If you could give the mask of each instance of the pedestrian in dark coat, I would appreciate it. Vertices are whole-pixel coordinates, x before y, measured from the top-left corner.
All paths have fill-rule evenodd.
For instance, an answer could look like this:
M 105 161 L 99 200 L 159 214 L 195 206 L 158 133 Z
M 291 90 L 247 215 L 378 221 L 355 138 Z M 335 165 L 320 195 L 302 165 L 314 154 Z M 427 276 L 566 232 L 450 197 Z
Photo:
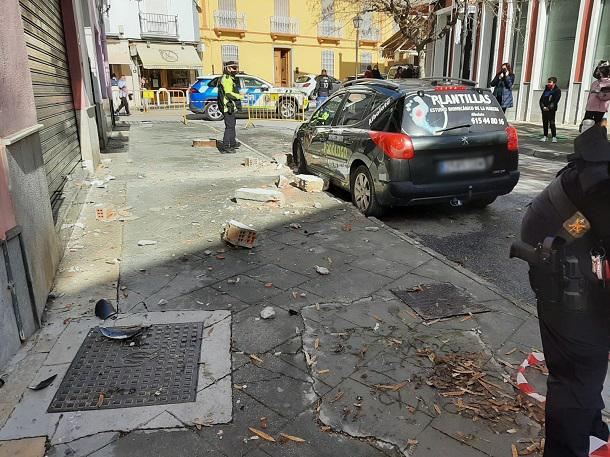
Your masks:
M 495 88 L 493 92 L 504 112 L 509 108 L 513 107 L 513 97 L 512 90 L 515 80 L 515 76 L 513 72 L 510 63 L 503 63 L 499 72 L 495 75 L 494 79 L 490 82 L 490 86 Z
M 372 71 L 373 77 L 373 78 L 378 79 L 383 79 L 383 78 L 380 72 L 379 68 L 377 64 L 375 64 Z
M 552 137 L 552 142 L 557 143 L 556 130 L 555 117 L 559 102 L 561 98 L 561 91 L 557 84 L 557 77 L 549 77 L 548 82 L 539 101 L 540 108 L 542 112 L 543 126 L 543 137 L 539 140 L 545 143 L 548 139 L 548 131 L 550 126 Z

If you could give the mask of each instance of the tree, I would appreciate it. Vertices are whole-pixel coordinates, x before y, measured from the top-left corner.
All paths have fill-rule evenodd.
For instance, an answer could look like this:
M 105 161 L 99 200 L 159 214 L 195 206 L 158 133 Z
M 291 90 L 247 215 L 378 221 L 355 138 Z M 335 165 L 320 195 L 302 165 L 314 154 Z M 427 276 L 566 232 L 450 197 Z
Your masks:
M 419 57 L 419 65 L 422 71 L 425 67 L 425 50 L 428 45 L 445 37 L 463 18 L 463 13 L 470 4 L 488 8 L 497 16 L 499 12 L 498 0 L 477 0 L 473 2 L 465 0 L 335 0 L 336 5 L 333 11 L 341 11 L 343 15 L 352 17 L 357 14 L 372 13 L 378 13 L 391 18 L 410 47 L 416 51 Z M 507 0 L 503 4 L 513 3 L 513 13 L 508 20 L 513 20 L 519 17 L 519 10 L 527 4 L 522 0 Z M 448 21 L 440 25 L 436 11 L 451 5 L 454 13 L 448 16 Z M 322 19 L 327 14 L 322 7 Z M 503 20 L 507 20 L 505 15 L 502 15 Z M 519 29 L 514 31 L 519 34 Z M 318 3 L 324 0 L 317 0 Z

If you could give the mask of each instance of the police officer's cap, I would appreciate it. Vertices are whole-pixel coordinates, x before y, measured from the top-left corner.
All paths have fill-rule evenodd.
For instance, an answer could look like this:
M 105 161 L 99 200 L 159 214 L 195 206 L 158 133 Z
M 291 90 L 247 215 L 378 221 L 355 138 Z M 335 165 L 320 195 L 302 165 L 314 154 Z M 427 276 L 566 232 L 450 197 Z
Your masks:
M 236 61 L 235 61 L 231 60 L 233 61 L 228 61 L 224 63 L 224 66 L 227 67 L 238 67 L 239 65 L 240 64 Z
M 606 127 L 596 124 L 585 131 L 577 137 L 574 142 L 574 153 L 568 156 L 568 161 L 578 160 L 578 159 L 590 162 L 610 162 L 610 143 L 608 139 Z

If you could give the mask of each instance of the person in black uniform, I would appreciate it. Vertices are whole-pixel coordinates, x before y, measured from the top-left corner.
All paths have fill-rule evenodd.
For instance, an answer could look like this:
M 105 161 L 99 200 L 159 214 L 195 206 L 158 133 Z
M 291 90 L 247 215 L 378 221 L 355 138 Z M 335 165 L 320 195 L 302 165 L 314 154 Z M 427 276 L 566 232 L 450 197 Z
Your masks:
M 317 98 L 316 102 L 317 106 L 321 106 L 329 97 L 332 91 L 333 87 L 332 79 L 328 75 L 326 69 L 322 69 L 321 74 L 316 77 L 316 87 L 314 93 Z
M 547 384 L 545 457 L 587 457 L 589 453 L 589 435 L 607 441 L 609 436 L 608 427 L 602 420 L 601 410 L 605 407 L 601 394 L 608 366 L 610 327 L 610 268 L 605 254 L 610 252 L 610 146 L 605 125 L 595 125 L 577 137 L 574 144 L 574 153 L 568 157 L 568 164 L 545 190 L 533 200 L 526 213 L 522 225 L 521 240 L 511 247 L 511 257 L 518 257 L 530 263 L 530 283 L 536 295 L 541 338 L 549 375 Z

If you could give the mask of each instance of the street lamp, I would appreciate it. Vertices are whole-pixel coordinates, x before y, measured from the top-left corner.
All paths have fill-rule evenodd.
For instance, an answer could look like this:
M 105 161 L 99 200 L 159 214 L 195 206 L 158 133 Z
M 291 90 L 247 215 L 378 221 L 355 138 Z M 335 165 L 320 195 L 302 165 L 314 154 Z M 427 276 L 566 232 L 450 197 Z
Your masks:
M 359 31 L 362 25 L 363 21 L 363 19 L 360 14 L 357 14 L 353 19 L 353 25 L 356 30 L 356 55 L 355 74 L 355 78 L 356 80 L 359 72 Z

